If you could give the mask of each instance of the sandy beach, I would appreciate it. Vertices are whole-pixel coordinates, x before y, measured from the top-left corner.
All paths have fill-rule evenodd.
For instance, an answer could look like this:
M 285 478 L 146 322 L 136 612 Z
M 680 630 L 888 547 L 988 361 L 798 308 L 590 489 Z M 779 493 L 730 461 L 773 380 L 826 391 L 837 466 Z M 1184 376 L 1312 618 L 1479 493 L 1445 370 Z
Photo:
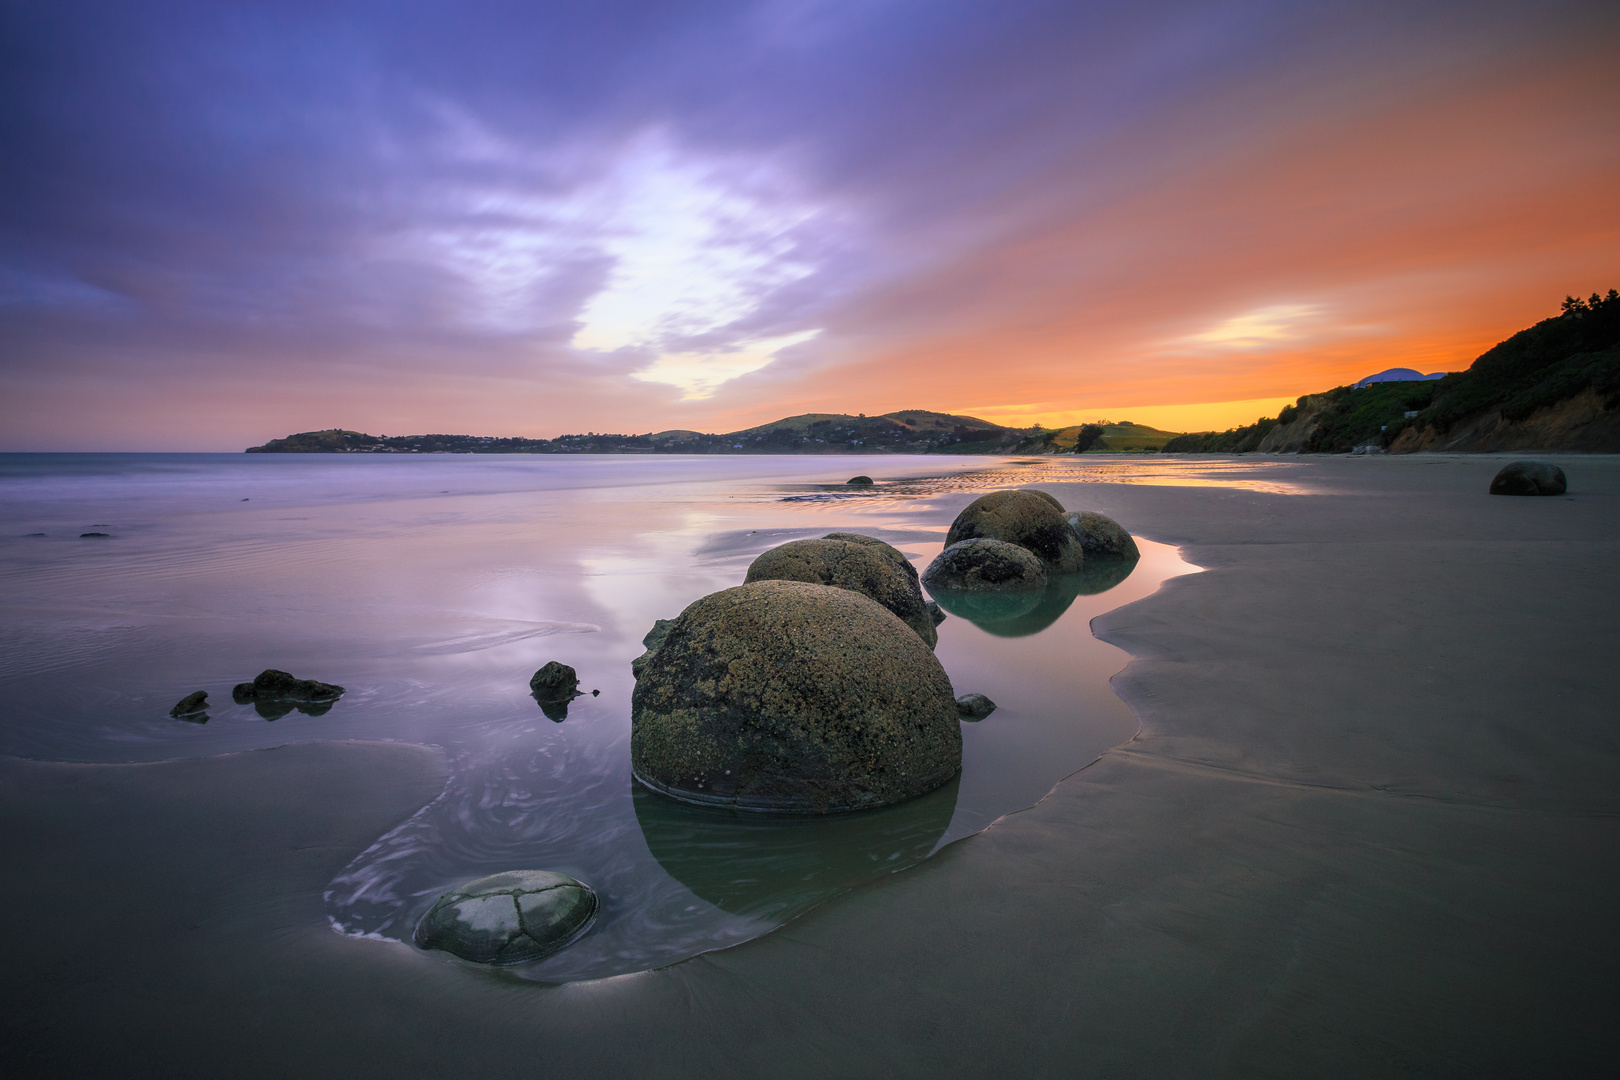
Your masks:
M 1136 738 L 1058 785 L 1042 803 L 749 943 L 649 973 L 547 988 L 394 943 L 342 937 L 329 929 L 320 893 L 350 858 L 439 793 L 446 771 L 436 751 L 399 744 L 326 743 L 143 766 L 0 762 L 1 893 L 13 927 L 1 975 L 6 1075 L 889 1077 L 1078 1076 L 1570 1076 L 1608 1074 L 1620 1059 L 1610 994 L 1620 981 L 1620 736 L 1614 703 L 1620 699 L 1620 458 L 1566 456 L 1567 498 L 1500 498 L 1485 493 L 1502 457 L 1279 459 L 1276 479 L 1312 493 L 1138 484 L 1052 485 L 1065 506 L 1099 510 L 1205 568 L 1095 621 L 1093 631 L 1134 657 L 1112 684 L 1142 724 Z M 263 872 L 224 879 L 216 869 L 247 854 Z

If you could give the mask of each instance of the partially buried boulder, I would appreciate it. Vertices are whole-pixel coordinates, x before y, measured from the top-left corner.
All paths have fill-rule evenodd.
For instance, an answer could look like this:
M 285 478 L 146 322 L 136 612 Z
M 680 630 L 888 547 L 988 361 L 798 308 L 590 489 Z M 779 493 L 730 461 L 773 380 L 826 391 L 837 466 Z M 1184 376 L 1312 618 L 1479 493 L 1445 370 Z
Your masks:
M 1065 517 L 1079 538 L 1087 560 L 1102 559 L 1136 559 L 1140 557 L 1140 552 L 1131 535 L 1113 519 L 1098 513 L 1086 511 L 1068 513 Z
M 1083 566 L 1084 554 L 1081 542 L 1057 501 L 1045 493 L 1027 490 L 996 492 L 983 496 L 967 506 L 955 519 L 945 541 L 947 548 L 964 540 L 979 538 L 997 540 L 1024 548 L 1035 555 L 1048 573 L 1066 573 L 1079 570 Z
M 874 480 L 869 476 L 863 474 L 852 477 L 845 483 L 850 486 L 870 486 L 874 484 Z
M 961 768 L 962 739 L 949 679 L 927 645 L 892 612 L 858 592 L 810 582 L 772 580 L 749 583 L 701 598 L 681 613 L 644 669 L 633 695 L 631 753 L 634 776 L 649 788 L 685 801 L 775 812 L 825 813 L 895 804 L 939 787 Z
M 834 534 L 826 538 L 792 541 L 762 553 L 749 567 L 744 583 L 773 580 L 810 582 L 850 590 L 874 600 L 905 622 L 931 648 L 938 642 L 937 631 L 920 588 L 916 571 L 901 553 L 881 541 L 868 537 L 855 538 L 850 534 Z
M 207 691 L 198 690 L 184 697 L 170 710 L 170 716 L 176 718 L 189 717 L 206 712 L 207 706 Z
M 546 871 L 523 870 L 497 874 L 471 881 L 440 897 L 418 923 L 413 939 L 423 949 L 439 949 L 478 963 L 508 965 L 536 961 L 561 950 L 584 933 L 598 910 L 597 898 L 591 887 L 567 875 Z
M 960 696 L 955 700 L 959 716 L 965 720 L 976 721 L 984 719 L 994 712 L 997 707 L 993 701 L 983 694 L 973 693 Z
M 982 592 L 986 591 L 1017 592 L 1040 590 L 1046 585 L 1047 577 L 1040 560 L 1031 552 L 1020 546 L 993 539 L 969 539 L 950 545 L 930 563 L 922 575 L 931 591 Z
M 1550 496 L 1565 494 L 1567 489 L 1566 477 L 1560 467 L 1549 463 L 1530 461 L 1518 461 L 1510 464 L 1501 469 L 1492 480 L 1489 491 L 1494 495 Z

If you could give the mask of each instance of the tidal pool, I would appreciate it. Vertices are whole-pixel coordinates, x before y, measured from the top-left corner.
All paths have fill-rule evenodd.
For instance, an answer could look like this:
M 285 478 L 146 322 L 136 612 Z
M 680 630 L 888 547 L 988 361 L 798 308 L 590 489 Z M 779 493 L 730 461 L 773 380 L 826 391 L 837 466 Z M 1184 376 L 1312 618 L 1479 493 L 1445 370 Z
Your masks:
M 452 771 L 443 794 L 357 857 L 328 887 L 325 905 L 336 931 L 402 943 L 437 895 L 462 882 L 506 869 L 553 869 L 591 884 L 602 904 L 592 931 L 560 954 L 511 971 L 524 978 L 558 982 L 645 970 L 755 937 L 865 880 L 902 869 L 1040 799 L 1060 780 L 1133 735 L 1136 721 L 1107 685 L 1128 657 L 1089 634 L 1093 616 L 1150 594 L 1168 577 L 1193 570 L 1172 548 L 1137 538 L 1144 555 L 1134 566 L 1099 564 L 1010 604 L 959 605 L 940 627 L 937 653 L 958 693 L 983 692 L 999 705 L 985 721 L 964 724 L 964 770 L 953 783 L 901 807 L 823 819 L 771 817 L 677 804 L 636 787 L 629 772 L 630 665 L 648 628 L 704 594 L 739 583 L 756 554 L 786 540 L 845 530 L 882 537 L 925 566 L 959 508 L 983 491 L 1055 481 L 1248 483 L 1241 473 L 1068 460 L 1010 461 L 952 458 L 389 457 L 186 455 L 10 455 L 0 458 L 0 507 L 9 526 L 0 549 L 10 587 L 0 643 L 0 689 L 8 701 L 0 752 L 48 761 L 150 761 L 337 738 L 399 740 L 441 747 Z M 272 667 L 348 688 L 329 709 L 267 711 L 231 700 L 230 687 Z M 574 666 L 588 694 L 545 712 L 528 693 L 528 676 L 549 659 Z M 207 713 L 175 720 L 168 709 L 193 690 L 209 691 Z M 838 481 L 859 472 L 879 482 L 856 490 Z

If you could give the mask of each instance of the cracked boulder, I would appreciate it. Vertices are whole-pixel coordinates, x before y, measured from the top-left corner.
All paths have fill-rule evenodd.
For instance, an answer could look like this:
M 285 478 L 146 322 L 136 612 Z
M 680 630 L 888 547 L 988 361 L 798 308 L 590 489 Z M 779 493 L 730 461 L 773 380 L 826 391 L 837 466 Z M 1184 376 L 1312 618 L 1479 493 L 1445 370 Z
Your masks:
M 1140 552 L 1131 535 L 1114 520 L 1104 515 L 1087 511 L 1078 511 L 1067 514 L 1066 518 L 1079 538 L 1087 560 L 1107 559 L 1118 560 L 1134 560 L 1140 558 Z
M 1082 569 L 1084 552 L 1080 539 L 1056 499 L 1046 493 L 1028 490 L 992 492 L 969 504 L 955 519 L 946 537 L 946 548 L 969 539 L 992 539 L 1022 547 L 1037 556 L 1048 574 L 1070 573 Z
M 901 618 L 859 592 L 810 582 L 766 579 L 702 597 L 680 614 L 643 670 L 632 699 L 631 761 L 635 778 L 654 791 L 688 802 L 785 813 L 825 813 L 877 807 L 901 802 L 941 786 L 961 769 L 962 739 L 950 680 L 928 646 Z
M 793 541 L 768 550 L 756 558 L 747 571 L 745 583 L 774 580 L 810 582 L 850 590 L 874 600 L 906 623 L 931 649 L 938 641 L 935 623 L 921 591 L 916 570 L 899 550 L 875 538 L 850 534 L 832 534 L 824 538 Z
M 510 965 L 537 961 L 562 949 L 586 932 L 598 909 L 597 897 L 591 887 L 567 875 L 548 871 L 524 870 L 500 873 L 471 881 L 440 897 L 418 923 L 413 939 L 420 948 L 443 950 L 470 961 L 495 965 Z

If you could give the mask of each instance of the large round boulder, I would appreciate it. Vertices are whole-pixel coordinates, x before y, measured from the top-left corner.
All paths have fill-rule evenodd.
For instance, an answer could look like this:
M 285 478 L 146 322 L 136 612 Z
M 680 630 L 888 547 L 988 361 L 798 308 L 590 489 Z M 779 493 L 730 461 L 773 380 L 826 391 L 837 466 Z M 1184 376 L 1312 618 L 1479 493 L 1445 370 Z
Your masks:
M 966 540 L 950 545 L 930 563 L 923 574 L 923 579 L 935 594 L 945 590 L 975 592 L 1040 590 L 1046 586 L 1047 576 L 1040 560 L 1031 552 L 1023 547 L 997 540 L 983 538 Z
M 764 811 L 819 814 L 899 803 L 936 788 L 958 773 L 963 745 L 949 678 L 927 645 L 892 612 L 858 592 L 816 583 L 767 579 L 704 596 L 681 613 L 644 669 L 632 698 L 631 761 L 635 777 L 651 789 L 685 801 Z
M 771 580 L 798 581 L 827 585 L 857 592 L 881 604 L 913 629 L 931 649 L 937 642 L 937 631 L 918 582 L 916 571 L 900 552 L 874 538 L 835 534 L 827 538 L 792 541 L 762 553 L 749 567 L 744 583 Z
M 1136 559 L 1140 557 L 1140 552 L 1131 535 L 1113 519 L 1098 513 L 1086 511 L 1075 511 L 1065 516 L 1079 538 L 1087 560 L 1100 559 Z
M 1489 491 L 1494 495 L 1549 496 L 1566 494 L 1567 486 L 1566 476 L 1558 466 L 1543 462 L 1527 461 L 1518 461 L 1503 467 L 1492 480 Z
M 1042 492 L 1016 490 L 988 493 L 967 506 L 955 519 L 946 538 L 947 548 L 964 540 L 980 538 L 998 540 L 1025 548 L 1037 556 L 1048 573 L 1071 573 L 1083 566 L 1084 552 L 1080 541 L 1056 500 Z
M 568 946 L 586 930 L 597 912 L 598 900 L 589 886 L 567 875 L 546 871 L 523 870 L 500 873 L 471 881 L 441 896 L 417 924 L 413 940 L 422 948 L 443 950 L 476 963 L 507 965 L 537 961 Z

